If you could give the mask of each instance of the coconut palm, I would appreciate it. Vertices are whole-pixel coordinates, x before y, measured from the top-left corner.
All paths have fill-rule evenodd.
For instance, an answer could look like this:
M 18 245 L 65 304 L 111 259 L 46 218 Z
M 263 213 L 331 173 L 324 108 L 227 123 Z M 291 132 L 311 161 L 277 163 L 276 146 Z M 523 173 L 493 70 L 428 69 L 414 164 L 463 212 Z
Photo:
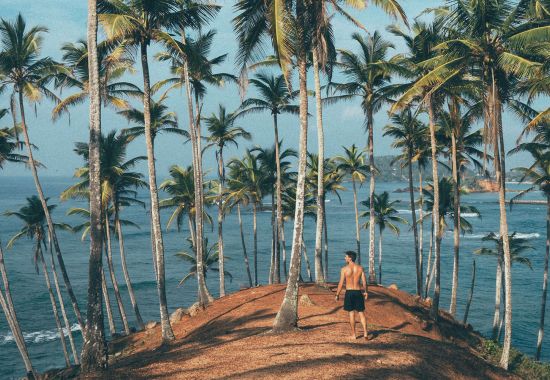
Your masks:
M 427 128 L 421 121 L 417 119 L 409 107 L 398 114 L 391 115 L 391 120 L 392 124 L 388 125 L 384 128 L 384 136 L 390 136 L 394 138 L 394 142 L 392 143 L 392 147 L 401 149 L 402 153 L 394 161 L 400 161 L 402 169 L 405 165 L 408 169 L 409 191 L 413 233 L 415 248 L 416 282 L 416 289 L 417 295 L 422 295 L 422 277 L 421 258 L 419 250 L 420 243 L 419 242 L 417 225 L 416 206 L 414 195 L 413 174 L 413 162 L 417 160 L 418 144 L 427 133 Z
M 511 205 L 516 200 L 535 190 L 540 190 L 546 198 L 547 208 L 547 216 L 546 220 L 547 234 L 547 240 L 545 258 L 540 320 L 537 343 L 536 360 L 540 360 L 544 331 L 545 316 L 548 281 L 548 270 L 550 254 L 550 223 L 550 132 L 547 125 L 543 124 L 536 128 L 537 133 L 532 142 L 522 143 L 512 150 L 512 153 L 521 152 L 529 152 L 534 160 L 533 164 L 529 167 L 516 168 L 522 175 L 521 182 L 528 181 L 531 185 L 511 199 Z
M 370 209 L 371 204 L 370 199 L 361 202 L 364 206 L 370 208 L 360 216 L 369 218 L 369 220 L 363 224 L 363 228 L 368 228 L 372 218 L 372 214 L 374 214 L 374 219 L 379 231 L 379 241 L 378 284 L 382 284 L 382 261 L 383 233 L 387 226 L 398 237 L 400 230 L 397 224 L 409 224 L 404 218 L 398 216 L 398 212 L 394 206 L 401 201 L 398 200 L 389 202 L 389 193 L 386 191 L 379 195 L 375 194 L 374 208 Z
M 203 259 L 204 265 L 203 269 L 205 279 L 207 276 L 208 271 L 217 272 L 221 269 L 214 266 L 219 263 L 218 252 L 218 247 L 217 243 L 210 245 L 208 243 L 208 238 L 204 238 L 204 244 L 205 250 Z M 185 251 L 181 251 L 175 255 L 189 264 L 190 264 L 189 271 L 182 279 L 179 283 L 179 285 L 183 285 L 189 278 L 197 276 L 197 263 L 195 251 L 191 254 Z M 191 238 L 188 238 L 191 250 L 193 250 L 194 244 Z M 227 270 L 224 274 L 232 280 L 232 275 Z
M 33 147 L 29 137 L 27 120 L 25 114 L 25 101 L 33 103 L 39 102 L 45 97 L 57 101 L 57 98 L 47 87 L 53 76 L 64 70 L 50 58 L 40 56 L 42 44 L 42 35 L 47 32 L 46 28 L 39 26 L 28 28 L 22 16 L 18 15 L 13 23 L 4 19 L 0 19 L 0 36 L 3 48 L 0 54 L 0 87 L 12 87 L 13 104 L 18 104 L 21 121 L 20 125 L 27 152 L 29 164 L 40 201 L 44 210 L 49 233 L 51 237 L 65 285 L 79 324 L 84 332 L 84 321 L 81 315 L 77 300 L 72 288 L 64 262 L 52 219 L 47 206 L 46 200 L 38 174 L 37 163 L 34 158 Z M 14 116 L 15 106 L 12 110 Z
M 352 38 L 359 46 L 359 54 L 346 50 L 340 50 L 340 59 L 337 65 L 346 79 L 346 83 L 334 83 L 330 85 L 334 91 L 341 94 L 326 100 L 350 100 L 357 97 L 361 100 L 361 106 L 365 115 L 365 123 L 368 133 L 368 146 L 370 180 L 369 199 L 374 203 L 375 183 L 374 140 L 374 115 L 389 100 L 384 89 L 390 81 L 390 65 L 387 59 L 388 51 L 393 48 L 392 44 L 384 40 L 378 32 L 374 32 L 372 35 L 368 34 L 366 38 L 358 33 L 353 33 Z M 376 280 L 374 265 L 375 230 L 374 215 L 371 215 L 369 231 L 369 281 L 373 284 Z M 372 209 L 374 204 L 369 205 Z M 357 257 L 361 257 L 360 252 Z
M 192 167 L 183 168 L 179 166 L 175 165 L 170 168 L 170 178 L 161 183 L 160 188 L 171 197 L 161 200 L 160 204 L 160 208 L 165 208 L 174 209 L 168 221 L 168 228 L 175 220 L 178 231 L 180 231 L 183 224 L 185 213 L 188 217 L 188 225 L 190 236 L 193 240 L 195 245 L 195 253 L 196 249 L 198 236 L 196 222 L 196 212 L 204 209 L 196 206 L 196 192 L 194 188 L 196 184 L 194 177 L 194 171 Z M 201 302 L 201 297 L 206 296 L 207 298 L 204 302 L 208 303 L 214 300 L 208 289 L 204 277 L 200 276 L 198 292 L 199 296 L 199 302 Z M 208 220 L 211 218 L 205 213 L 204 217 Z
M 236 116 L 232 113 L 227 113 L 225 107 L 219 105 L 218 115 L 213 113 L 210 117 L 204 118 L 205 123 L 210 134 L 207 138 L 208 143 L 207 147 L 212 146 L 216 146 L 216 158 L 218 165 L 218 192 L 217 196 L 218 212 L 218 243 L 217 247 L 219 262 L 220 286 L 220 297 L 225 297 L 225 282 L 223 233 L 222 232 L 224 212 L 223 205 L 223 198 L 225 182 L 225 165 L 223 157 L 224 148 L 229 145 L 233 145 L 238 146 L 237 139 L 242 138 L 249 140 L 252 136 L 241 127 L 234 126 Z
M 276 163 L 275 192 L 276 203 L 277 235 L 276 255 L 279 255 L 278 248 L 282 246 L 285 276 L 286 278 L 286 243 L 284 233 L 281 202 L 282 190 L 282 175 L 280 157 L 280 143 L 278 127 L 278 121 L 279 115 L 286 113 L 291 114 L 299 114 L 299 107 L 291 103 L 294 97 L 287 86 L 284 75 L 274 75 L 261 72 L 254 76 L 249 82 L 259 95 L 258 97 L 250 97 L 244 100 L 240 107 L 241 111 L 236 115 L 239 117 L 252 113 L 263 112 L 270 112 L 273 119 L 274 141 Z
M 17 211 L 6 211 L 4 215 L 17 217 L 23 224 L 22 228 L 9 241 L 7 245 L 8 249 L 13 247 L 14 243 L 25 236 L 34 241 L 35 246 L 33 254 L 33 261 L 35 265 L 36 272 L 39 273 L 39 264 L 42 269 L 46 283 L 54 317 L 60 338 L 66 365 L 70 366 L 71 362 L 59 313 L 57 303 L 59 300 L 60 306 L 63 302 L 63 298 L 57 299 L 52 288 L 50 277 L 45 259 L 43 255 L 42 245 L 46 251 L 49 248 L 46 241 L 49 237 L 45 228 L 45 217 L 40 199 L 36 196 L 26 198 L 26 205 L 22 207 Z M 76 362 L 79 362 L 67 317 L 64 315 L 65 326 L 71 342 L 72 351 Z M 68 225 L 59 224 L 55 224 L 54 227 L 59 228 L 69 229 Z M 58 281 L 55 281 L 57 296 L 61 295 Z M 56 205 L 49 205 L 47 210 L 51 212 L 55 209 Z M 52 264 L 54 263 L 52 254 Z
M 364 152 L 359 150 L 354 143 L 350 148 L 343 147 L 346 155 L 340 156 L 336 156 L 334 159 L 337 164 L 337 169 L 350 176 L 351 178 L 354 198 L 354 202 L 356 231 L 356 241 L 358 257 L 358 262 L 361 263 L 360 238 L 360 233 L 359 216 L 357 194 L 357 182 L 361 186 L 366 179 L 368 174 L 371 170 L 368 164 L 366 164 L 365 156 Z M 371 263 L 369 258 L 369 282 L 376 282 L 376 278 L 374 266 L 374 263 Z
M 10 162 L 15 163 L 23 163 L 28 164 L 28 157 L 25 155 L 14 152 L 22 148 L 22 144 L 16 141 L 15 130 L 14 128 L 2 128 L 0 131 L 0 169 L 2 169 L 6 163 Z

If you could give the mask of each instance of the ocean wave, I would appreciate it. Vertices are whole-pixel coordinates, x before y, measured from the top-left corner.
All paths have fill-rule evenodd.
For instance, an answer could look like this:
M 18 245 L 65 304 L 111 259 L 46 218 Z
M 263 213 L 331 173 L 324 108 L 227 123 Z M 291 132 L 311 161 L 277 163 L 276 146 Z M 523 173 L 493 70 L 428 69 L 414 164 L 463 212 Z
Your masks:
M 52 341 L 59 339 L 60 335 L 57 329 L 53 330 L 41 330 L 22 334 L 26 343 L 40 343 Z M 16 341 L 13 335 L 10 331 L 9 333 L 5 334 L 0 334 L 0 345 L 2 345 Z M 76 323 L 71 326 L 70 330 L 73 332 L 80 331 L 80 325 Z M 68 336 L 68 332 L 66 328 L 63 328 L 63 332 L 65 336 Z
M 515 237 L 517 238 L 526 239 L 536 239 L 540 237 L 540 233 L 516 233 Z M 467 235 L 464 237 L 471 239 L 481 239 L 487 235 L 488 233 L 484 234 L 477 234 Z M 499 236 L 499 234 L 496 235 Z
M 479 215 L 475 213 L 461 213 L 460 216 L 466 218 L 475 218 L 479 217 Z

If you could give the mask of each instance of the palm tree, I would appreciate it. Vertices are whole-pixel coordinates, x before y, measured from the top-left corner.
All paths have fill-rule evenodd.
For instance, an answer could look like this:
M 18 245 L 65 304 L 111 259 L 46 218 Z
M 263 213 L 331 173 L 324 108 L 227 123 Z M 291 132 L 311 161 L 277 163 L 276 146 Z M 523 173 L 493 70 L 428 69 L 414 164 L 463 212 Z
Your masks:
M 7 162 L 18 163 L 23 163 L 28 164 L 28 157 L 22 154 L 15 153 L 15 151 L 22 148 L 22 144 L 15 141 L 16 135 L 14 128 L 2 128 L 0 131 L 0 169 L 2 169 Z
M 374 203 L 375 183 L 374 142 L 374 114 L 389 100 L 384 89 L 388 84 L 390 80 L 389 62 L 387 60 L 388 49 L 394 48 L 392 44 L 384 40 L 377 31 L 373 35 L 368 34 L 366 39 L 358 33 L 352 34 L 352 39 L 359 44 L 360 53 L 356 54 L 348 50 L 340 50 L 340 61 L 338 65 L 346 79 L 347 83 L 334 83 L 330 86 L 338 93 L 343 95 L 333 97 L 329 100 L 350 100 L 356 97 L 361 98 L 361 104 L 365 117 L 365 123 L 368 133 L 368 141 L 367 145 L 369 157 L 370 187 L 369 199 Z M 369 281 L 372 283 L 376 282 L 374 263 L 375 232 L 374 215 L 371 215 L 369 234 Z M 375 207 L 372 202 L 369 208 Z M 357 255 L 360 259 L 360 251 Z
M 240 107 L 241 111 L 236 115 L 239 117 L 252 113 L 261 112 L 270 112 L 273 119 L 274 141 L 276 164 L 276 173 L 275 183 L 277 231 L 276 236 L 277 243 L 275 247 L 276 251 L 275 256 L 279 255 L 278 247 L 282 247 L 283 261 L 283 267 L 286 275 L 286 244 L 283 224 L 282 209 L 281 203 L 282 201 L 282 172 L 280 159 L 281 153 L 279 152 L 281 143 L 279 138 L 278 123 L 278 116 L 284 113 L 293 114 L 299 114 L 299 107 L 291 103 L 294 97 L 287 85 L 284 75 L 270 75 L 266 73 L 257 73 L 249 82 L 255 89 L 258 93 L 260 97 L 250 97 L 244 100 Z
M 3 49 L 0 53 L 0 72 L 3 76 L 0 80 L 0 87 L 11 86 L 13 90 L 13 97 L 17 99 L 21 120 L 21 127 L 28 157 L 29 164 L 33 177 L 39 198 L 42 203 L 50 237 L 51 236 L 62 276 L 79 324 L 84 332 L 84 321 L 81 315 L 77 300 L 72 288 L 63 259 L 52 219 L 48 209 L 45 196 L 38 176 L 37 163 L 34 158 L 32 145 L 29 136 L 24 103 L 25 99 L 30 102 L 39 102 L 44 97 L 57 100 L 56 96 L 46 87 L 54 74 L 58 74 L 63 69 L 50 58 L 40 58 L 40 52 L 42 41 L 42 34 L 48 30 L 40 25 L 28 29 L 23 16 L 19 15 L 13 23 L 4 19 L 0 19 L 0 37 L 2 41 Z
M 204 238 L 204 244 L 205 250 L 203 259 L 204 265 L 203 269 L 204 277 L 207 278 L 207 272 L 210 271 L 216 272 L 220 271 L 219 267 L 214 267 L 219 261 L 218 253 L 219 254 L 217 242 L 211 245 L 208 244 L 208 238 Z M 188 272 L 179 283 L 179 285 L 183 285 L 189 278 L 197 276 L 197 261 L 195 253 L 191 254 L 182 250 L 175 255 L 191 265 Z M 188 238 L 191 250 L 194 251 L 194 246 L 193 239 Z M 232 275 L 227 271 L 225 273 L 232 281 Z
M 36 375 L 29 356 L 28 350 L 25 343 L 13 304 L 10 289 L 9 282 L 6 271 L 4 260 L 4 254 L 2 244 L 0 244 L 0 271 L 5 289 L 0 289 L 0 304 L 5 315 L 9 326 L 25 366 L 28 379 L 34 379 Z
M 161 183 L 160 188 L 171 196 L 160 201 L 160 208 L 172 208 L 174 209 L 168 221 L 168 227 L 175 221 L 179 232 L 183 223 L 185 214 L 187 213 L 190 236 L 193 240 L 195 245 L 195 252 L 197 252 L 197 240 L 199 236 L 196 223 L 195 213 L 205 209 L 197 207 L 195 185 L 197 183 L 194 178 L 194 171 L 192 167 L 183 168 L 175 165 L 170 168 L 170 178 Z M 208 290 L 204 276 L 199 276 L 198 285 L 198 302 L 204 304 L 214 301 Z M 197 264 L 200 265 L 201 259 L 197 257 Z M 202 297 L 208 298 L 202 301 Z M 208 220 L 209 215 L 205 214 Z
M 532 142 L 520 144 L 510 152 L 512 153 L 521 152 L 529 152 L 534 160 L 533 164 L 529 167 L 516 168 L 522 175 L 521 182 L 529 181 L 531 185 L 511 199 L 511 205 L 516 200 L 528 193 L 538 189 L 545 195 L 547 203 L 547 216 L 546 220 L 547 240 L 545 258 L 540 320 L 537 343 L 536 360 L 540 360 L 544 331 L 545 316 L 548 281 L 548 271 L 550 255 L 550 153 L 550 132 L 547 124 L 542 124 L 536 128 L 537 133 Z
M 395 139 L 391 146 L 402 150 L 402 154 L 395 159 L 401 161 L 401 167 L 408 166 L 409 193 L 412 219 L 412 225 L 415 249 L 415 258 L 417 287 L 416 289 L 417 295 L 422 295 L 422 279 L 421 256 L 419 250 L 420 245 L 418 235 L 416 211 L 416 205 L 414 196 L 413 173 L 413 162 L 417 161 L 418 143 L 427 132 L 426 126 L 413 115 L 412 110 L 408 108 L 399 114 L 395 114 L 391 116 L 392 123 L 384 128 L 384 136 L 390 136 Z
M 218 165 L 218 194 L 217 198 L 218 208 L 218 243 L 217 247 L 219 262 L 220 286 L 220 297 L 225 297 L 225 289 L 224 250 L 222 229 L 224 213 L 223 198 L 225 183 L 225 165 L 223 157 L 223 151 L 226 146 L 232 144 L 238 147 L 237 139 L 242 138 L 249 140 L 252 136 L 242 128 L 234 126 L 236 116 L 232 113 L 227 113 L 225 107 L 219 105 L 218 115 L 214 114 L 204 120 L 210 134 L 207 138 L 208 143 L 207 147 L 212 146 L 216 146 L 216 158 Z
M 46 242 L 47 234 L 45 227 L 45 217 L 40 199 L 36 196 L 26 198 L 27 203 L 17 211 L 8 211 L 3 214 L 7 216 L 14 216 L 22 221 L 23 225 L 19 232 L 14 235 L 8 243 L 7 248 L 11 248 L 17 240 L 25 236 L 35 241 L 35 246 L 33 259 L 37 273 L 39 273 L 39 264 L 41 264 L 51 303 L 54 317 L 59 335 L 61 339 L 61 343 L 67 367 L 71 365 L 69 354 L 66 343 L 62 324 L 60 319 L 57 304 L 58 300 L 60 304 L 64 303 L 62 298 L 57 300 L 51 285 L 51 282 L 46 262 L 43 255 L 42 245 L 46 251 L 48 247 Z M 78 362 L 78 360 L 68 320 L 65 315 L 65 327 L 69 335 L 75 361 Z M 57 296 L 61 295 L 58 282 L 55 280 Z M 67 225 L 55 224 L 55 228 L 63 228 L 68 229 Z M 56 205 L 49 205 L 48 208 L 50 212 L 54 210 Z
M 379 195 L 375 194 L 374 207 L 373 209 L 369 209 L 360 215 L 363 217 L 368 217 L 369 219 L 363 226 L 363 228 L 368 228 L 372 218 L 372 214 L 374 214 L 374 221 L 378 227 L 379 233 L 379 243 L 378 284 L 382 284 L 382 255 L 383 239 L 382 241 L 383 232 L 387 227 L 398 236 L 400 232 L 400 230 L 396 223 L 405 224 L 409 224 L 404 218 L 397 216 L 398 212 L 394 206 L 401 201 L 398 200 L 389 202 L 389 193 L 386 191 Z M 370 207 L 371 203 L 369 198 L 365 201 L 361 202 L 365 207 Z
M 357 190 L 356 183 L 358 182 L 360 186 L 366 180 L 367 174 L 371 171 L 369 165 L 365 163 L 365 154 L 357 148 L 354 143 L 350 148 L 343 147 L 346 155 L 334 157 L 337 164 L 337 169 L 350 176 L 351 178 L 353 191 L 354 201 L 356 232 L 356 239 L 358 258 L 358 262 L 361 263 L 359 213 L 358 209 Z M 374 263 L 371 263 L 369 258 L 369 282 L 374 283 L 376 282 Z

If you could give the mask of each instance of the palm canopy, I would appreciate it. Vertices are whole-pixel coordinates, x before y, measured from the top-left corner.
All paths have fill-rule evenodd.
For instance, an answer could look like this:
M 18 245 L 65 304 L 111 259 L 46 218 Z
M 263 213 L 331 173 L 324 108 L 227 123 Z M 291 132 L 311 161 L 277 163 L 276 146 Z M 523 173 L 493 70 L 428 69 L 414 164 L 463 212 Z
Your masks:
M 0 169 L 2 169 L 7 162 L 18 163 L 28 163 L 28 156 L 16 153 L 15 152 L 22 149 L 22 143 L 16 141 L 16 134 L 14 128 L 2 128 L 0 131 Z
M 266 192 L 270 191 L 267 189 L 272 189 L 275 184 L 277 171 L 276 164 L 276 150 L 274 144 L 273 146 L 264 148 L 257 146 L 250 151 L 257 154 L 257 158 L 260 164 L 260 169 L 265 178 Z M 296 174 L 289 171 L 291 167 L 291 163 L 289 159 L 297 157 L 297 152 L 293 149 L 281 149 L 282 145 L 282 142 L 279 143 L 279 158 L 281 174 L 282 187 L 288 184 L 288 179 Z
M 81 232 L 81 240 L 83 241 L 87 238 L 90 233 L 90 211 L 88 208 L 76 207 L 71 207 L 67 212 L 67 216 L 76 216 L 81 217 L 85 222 L 71 226 L 69 230 L 74 233 Z M 108 207 L 104 212 L 109 223 L 109 227 L 112 232 L 116 232 L 116 225 L 111 222 L 115 213 L 115 207 Z M 140 229 L 139 225 L 129 220 L 123 219 L 119 219 L 121 226 L 128 226 Z M 104 229 L 106 225 L 106 222 L 104 220 L 102 223 Z
M 351 176 L 352 180 L 357 182 L 362 183 L 366 180 L 367 174 L 370 170 L 369 166 L 366 162 L 365 155 L 363 151 L 358 149 L 354 143 L 350 148 L 343 147 L 345 155 L 336 156 L 334 160 L 337 164 L 337 169 L 343 172 L 347 175 Z
M 217 268 L 219 254 L 218 243 L 210 245 L 207 237 L 204 237 L 203 242 L 204 249 L 203 266 L 203 272 L 206 279 L 208 271 L 220 272 L 218 266 Z M 193 241 L 189 236 L 188 240 L 192 253 L 184 251 L 179 252 L 175 255 L 190 265 L 188 274 L 183 277 L 179 284 L 181 286 L 190 278 L 195 277 L 197 272 L 197 261 L 193 246 Z M 230 281 L 232 281 L 232 275 L 228 271 L 224 271 L 224 274 L 229 277 Z M 226 255 L 224 259 L 230 259 Z
M 128 108 L 129 104 L 124 98 L 131 97 L 141 98 L 142 93 L 136 85 L 120 80 L 124 74 L 134 72 L 133 61 L 128 53 L 125 44 L 115 44 L 107 42 L 102 42 L 97 47 L 100 84 L 100 96 L 104 105 L 119 108 Z M 87 99 L 89 88 L 88 53 L 87 41 L 80 40 L 75 43 L 67 43 L 62 46 L 63 60 L 70 73 L 69 75 L 58 75 L 56 82 L 57 87 L 61 88 L 68 87 L 76 89 L 75 93 L 60 101 L 51 112 L 54 119 L 67 112 L 70 107 L 81 103 Z
M 527 266 L 532 270 L 531 260 L 523 255 L 526 251 L 533 250 L 533 247 L 529 245 L 527 239 L 518 237 L 516 232 L 508 235 L 508 238 L 510 246 L 511 262 L 519 263 Z M 482 242 L 491 242 L 494 244 L 494 248 L 484 247 L 478 249 L 474 251 L 474 254 L 498 257 L 501 253 L 502 238 L 493 232 L 491 232 L 482 238 Z
M 260 161 L 255 153 L 247 149 L 242 159 L 233 159 L 228 163 L 229 173 L 228 185 L 230 192 L 228 196 L 228 201 L 233 203 L 237 202 L 245 204 L 251 203 L 256 204 L 261 204 L 264 194 L 269 191 L 270 186 L 266 185 L 266 174 L 260 168 Z
M 206 139 L 208 143 L 208 146 L 216 146 L 221 149 L 228 145 L 233 145 L 238 146 L 237 138 L 243 138 L 250 141 L 252 135 L 242 128 L 234 126 L 235 122 L 235 113 L 228 113 L 223 105 L 220 104 L 218 110 L 218 114 L 213 113 L 208 117 L 204 117 L 203 120 L 210 134 Z
M 409 107 L 404 110 L 390 116 L 391 123 L 385 127 L 383 136 L 389 136 L 393 138 L 392 147 L 402 150 L 402 154 L 396 156 L 392 162 L 401 161 L 401 167 L 406 167 L 409 163 L 409 156 L 412 162 L 422 161 L 425 157 L 422 153 L 428 145 L 427 139 L 428 133 L 427 126 L 417 118 Z
M 296 206 L 296 186 L 289 186 L 284 189 L 282 196 L 282 209 L 283 219 L 287 221 L 293 220 L 295 216 Z M 316 200 L 313 192 L 307 191 L 304 196 L 304 217 L 316 218 L 317 212 Z
M 374 222 L 378 227 L 381 234 L 384 231 L 386 227 L 393 231 L 397 235 L 399 235 L 400 230 L 397 224 L 408 224 L 407 220 L 399 216 L 397 210 L 394 206 L 401 202 L 398 200 L 390 201 L 389 193 L 386 191 L 381 194 L 374 194 L 374 209 L 363 212 L 361 216 L 369 219 L 362 227 L 365 228 L 369 228 L 370 224 L 370 218 L 372 212 L 374 215 Z M 367 207 L 370 207 L 370 197 L 366 201 L 362 201 L 361 204 Z
M 323 178 L 325 194 L 335 194 L 341 204 L 340 191 L 346 191 L 345 187 L 342 185 L 344 174 L 342 171 L 338 170 L 334 159 L 325 158 L 324 163 L 324 178 Z M 309 189 L 316 189 L 317 185 L 319 164 L 318 155 L 314 153 L 308 153 L 308 160 L 307 164 L 308 170 L 306 182 Z

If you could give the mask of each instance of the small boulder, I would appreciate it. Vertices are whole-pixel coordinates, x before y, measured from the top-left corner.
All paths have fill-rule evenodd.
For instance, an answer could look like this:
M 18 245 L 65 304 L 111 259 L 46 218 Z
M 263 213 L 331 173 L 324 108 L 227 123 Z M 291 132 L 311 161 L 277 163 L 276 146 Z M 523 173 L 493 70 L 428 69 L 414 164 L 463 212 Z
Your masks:
M 170 316 L 170 322 L 172 323 L 179 322 L 187 313 L 187 311 L 183 308 L 177 308 Z
M 305 294 L 300 297 L 299 302 L 301 306 L 314 306 L 315 304 L 307 294 Z
M 156 321 L 150 321 L 146 323 L 145 328 L 148 330 L 155 328 L 159 323 Z
M 399 290 L 398 286 L 394 283 L 390 285 L 389 284 L 388 289 L 395 290 Z
M 428 297 L 424 299 L 424 303 L 427 307 L 431 307 L 432 305 L 432 299 L 429 297 Z
M 196 316 L 202 309 L 202 307 L 198 304 L 200 303 L 194 303 L 187 311 L 187 313 L 192 317 Z

